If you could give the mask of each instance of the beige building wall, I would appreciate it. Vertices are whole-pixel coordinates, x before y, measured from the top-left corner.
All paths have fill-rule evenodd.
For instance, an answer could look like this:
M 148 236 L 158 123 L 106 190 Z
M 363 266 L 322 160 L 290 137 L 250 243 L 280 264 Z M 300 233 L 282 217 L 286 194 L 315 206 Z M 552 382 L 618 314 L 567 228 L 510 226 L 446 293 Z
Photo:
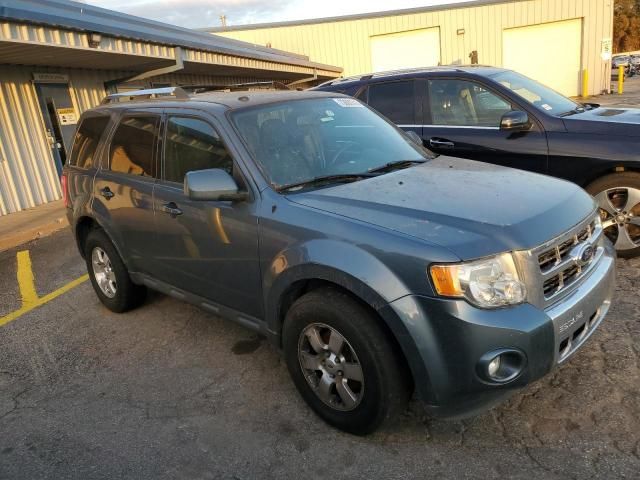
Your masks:
M 588 93 L 597 94 L 610 87 L 610 65 L 600 57 L 603 40 L 612 38 L 613 20 L 613 0 L 514 0 L 501 2 L 479 2 L 478 6 L 467 5 L 463 6 L 450 5 L 439 10 L 427 9 L 420 11 L 399 12 L 392 15 L 373 15 L 366 18 L 351 18 L 298 22 L 298 24 L 232 27 L 223 32 L 213 28 L 212 33 L 261 45 L 307 55 L 316 61 L 344 67 L 344 77 L 372 72 L 370 41 L 371 36 L 436 27 L 440 28 L 440 56 L 442 64 L 469 63 L 469 53 L 477 49 L 480 64 L 503 66 L 503 31 L 507 29 L 573 19 L 582 19 L 582 50 L 581 67 L 589 72 Z M 524 58 L 531 52 L 525 48 L 522 52 Z M 533 43 L 529 48 L 533 50 L 537 47 Z M 546 52 L 551 58 L 555 52 Z

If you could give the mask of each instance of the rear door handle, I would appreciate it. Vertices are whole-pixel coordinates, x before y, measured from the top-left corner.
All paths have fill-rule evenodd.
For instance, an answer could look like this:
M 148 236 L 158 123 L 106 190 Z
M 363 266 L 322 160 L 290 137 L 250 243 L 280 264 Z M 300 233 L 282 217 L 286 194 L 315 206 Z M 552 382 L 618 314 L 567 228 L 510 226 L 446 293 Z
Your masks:
M 173 217 L 180 215 L 183 213 L 181 209 L 173 202 L 168 202 L 170 203 L 165 204 L 161 207 L 163 212 L 167 213 Z
M 99 190 L 101 196 L 108 200 L 115 196 L 115 194 L 110 190 L 111 189 L 107 186 Z
M 440 148 L 451 149 L 455 147 L 455 146 L 454 142 L 447 140 L 443 139 L 431 138 L 429 141 L 429 145 L 435 148 Z

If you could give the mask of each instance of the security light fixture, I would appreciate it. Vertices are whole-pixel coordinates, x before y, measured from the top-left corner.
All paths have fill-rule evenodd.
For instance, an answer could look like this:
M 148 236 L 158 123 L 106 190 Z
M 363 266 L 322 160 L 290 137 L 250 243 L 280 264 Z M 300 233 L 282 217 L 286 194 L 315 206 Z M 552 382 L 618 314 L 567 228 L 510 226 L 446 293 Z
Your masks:
M 97 48 L 100 46 L 101 40 L 101 34 L 93 32 L 89 34 L 88 39 L 89 47 L 93 48 Z

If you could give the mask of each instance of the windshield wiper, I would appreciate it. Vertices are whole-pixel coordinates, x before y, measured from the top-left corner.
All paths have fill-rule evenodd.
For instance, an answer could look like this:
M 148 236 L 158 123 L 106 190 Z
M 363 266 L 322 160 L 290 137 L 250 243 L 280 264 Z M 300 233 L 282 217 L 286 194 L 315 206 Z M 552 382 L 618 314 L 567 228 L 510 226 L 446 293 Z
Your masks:
M 574 109 L 560 114 L 559 113 L 558 117 L 565 117 L 577 114 L 582 113 L 586 110 L 585 109 L 584 107 L 578 107 Z
M 406 168 L 412 165 L 425 163 L 428 160 L 401 160 L 388 163 L 379 167 L 368 170 L 368 173 L 385 173 L 390 172 L 394 170 Z
M 294 189 L 299 189 L 305 187 L 310 187 L 324 184 L 340 182 L 348 182 L 357 181 L 366 178 L 372 177 L 377 175 L 366 172 L 365 173 L 347 174 L 338 174 L 315 177 L 311 179 L 299 182 L 284 185 L 277 187 L 277 192 L 288 191 Z
M 338 174 L 315 177 L 311 179 L 299 182 L 284 185 L 277 187 L 277 192 L 288 191 L 305 187 L 311 187 L 325 184 L 341 182 L 351 182 L 360 180 L 364 178 L 369 178 L 398 169 L 406 168 L 412 165 L 424 163 L 428 160 L 401 160 L 388 163 L 379 167 L 374 168 L 362 173 Z

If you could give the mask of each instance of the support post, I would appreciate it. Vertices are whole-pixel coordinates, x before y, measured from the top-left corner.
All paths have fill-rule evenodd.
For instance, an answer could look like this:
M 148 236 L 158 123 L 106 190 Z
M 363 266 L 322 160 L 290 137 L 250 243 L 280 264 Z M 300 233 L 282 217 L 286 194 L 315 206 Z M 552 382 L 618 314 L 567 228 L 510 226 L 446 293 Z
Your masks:
M 589 88 L 588 90 L 589 83 L 589 79 L 588 70 L 584 68 L 583 72 L 582 85 L 582 97 L 585 98 L 589 96 Z
M 619 66 L 618 69 L 618 94 L 621 95 L 624 93 L 624 87 L 625 67 L 623 66 Z

